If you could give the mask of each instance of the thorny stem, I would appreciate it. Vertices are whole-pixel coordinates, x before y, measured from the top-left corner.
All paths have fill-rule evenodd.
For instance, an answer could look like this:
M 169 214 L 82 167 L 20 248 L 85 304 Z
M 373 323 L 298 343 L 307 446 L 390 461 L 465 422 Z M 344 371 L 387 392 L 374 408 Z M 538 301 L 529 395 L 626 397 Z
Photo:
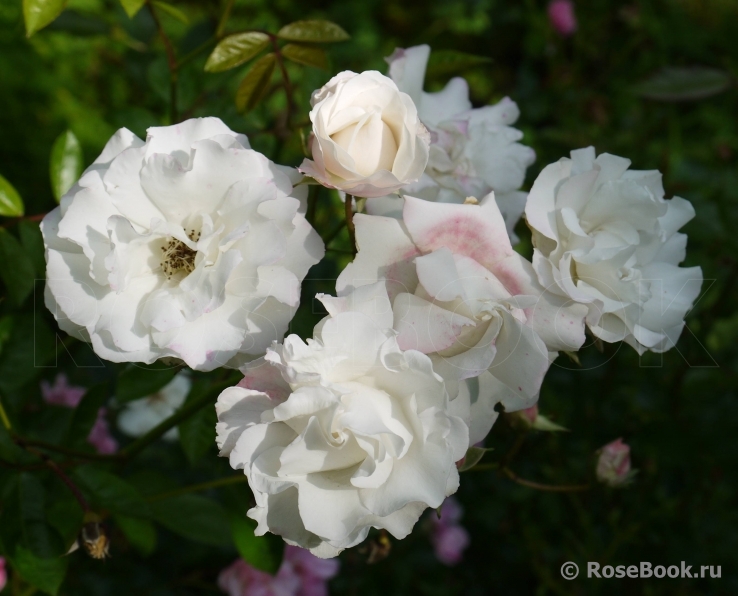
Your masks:
M 120 460 L 121 456 L 117 454 L 107 454 L 91 453 L 68 448 L 61 446 L 48 443 L 41 441 L 22 439 L 26 445 L 38 448 L 43 450 L 57 453 L 80 459 L 99 461 L 113 461 Z
M 237 476 L 231 476 L 210 481 L 194 485 L 187 486 L 171 491 L 150 496 L 146 501 L 153 502 L 194 492 L 198 492 L 210 489 L 233 484 L 238 484 L 249 481 L 247 475 L 239 475 Z
M 510 479 L 519 484 L 527 487 L 542 491 L 553 492 L 574 492 L 585 491 L 591 489 L 591 485 L 551 485 L 539 483 L 527 480 L 520 477 L 507 467 L 502 467 L 501 472 Z
M 148 4 L 151 14 L 160 37 L 164 45 L 170 72 L 170 119 L 172 124 L 178 123 L 177 104 L 177 89 L 178 67 L 175 51 L 173 46 L 163 27 L 153 4 L 149 0 Z
M 276 36 L 270 34 L 271 41 L 283 81 L 287 104 L 285 127 L 287 131 L 291 131 L 291 125 L 294 106 L 293 103 L 293 91 L 291 83 Z
M 226 25 L 231 13 L 235 0 L 226 0 L 224 9 L 218 24 L 215 35 L 218 39 L 222 37 L 224 33 Z
M 355 231 L 355 226 L 353 220 L 353 206 L 352 208 L 353 199 L 352 195 L 346 193 L 345 200 L 345 219 L 347 230 L 348 228 L 351 249 L 355 255 L 358 251 L 356 246 Z
M 91 510 L 89 505 L 84 497 L 78 488 L 57 463 L 50 459 L 48 455 L 31 446 L 24 440 L 18 437 L 14 437 L 14 442 L 19 446 L 28 452 L 40 458 L 44 463 L 70 490 L 78 502 L 85 513 Z

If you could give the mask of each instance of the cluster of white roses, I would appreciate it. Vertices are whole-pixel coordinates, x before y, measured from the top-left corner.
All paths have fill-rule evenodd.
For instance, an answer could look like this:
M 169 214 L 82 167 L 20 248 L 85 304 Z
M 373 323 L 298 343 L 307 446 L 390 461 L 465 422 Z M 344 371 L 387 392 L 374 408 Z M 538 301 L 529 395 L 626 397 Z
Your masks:
M 630 161 L 584 148 L 544 169 L 528 195 L 519 190 L 534 155 L 512 126 L 520 113 L 512 100 L 472 110 L 466 82 L 456 77 L 438 94 L 422 91 L 429 48 L 421 46 L 393 53 L 389 78 L 377 72 L 342 72 L 312 95 L 312 156 L 299 171 L 350 196 L 367 198 L 366 211 L 354 217 L 358 255 L 337 279 L 336 296 L 318 295 L 328 314 L 306 342 L 293 334 L 281 341 L 299 302 L 301 281 L 324 254 L 323 242 L 304 217 L 305 186 L 297 170 L 273 164 L 218 119 L 206 118 L 149 130 L 145 143 L 123 128 L 42 224 L 47 250 L 47 304 L 64 330 L 91 343 L 98 355 L 112 361 L 152 362 L 165 356 L 179 359 L 195 370 L 208 371 L 220 366 L 240 367 L 245 378 L 218 398 L 217 444 L 234 468 L 245 471 L 257 502 L 247 514 L 258 522 L 257 535 L 270 531 L 325 558 L 363 541 L 371 527 L 384 528 L 399 539 L 407 535 L 425 508 L 436 508 L 460 485 L 456 462 L 490 431 L 501 407 L 510 412 L 535 405 L 545 373 L 559 351 L 575 352 L 585 343 L 585 327 L 604 342 L 626 341 L 638 350 L 665 351 L 675 344 L 702 283 L 700 268 L 678 268 L 685 255 L 686 237 L 677 230 L 695 214 L 684 199 L 665 200 L 659 172 L 628 170 Z M 512 249 L 513 228 L 524 211 L 536 248 L 532 263 Z

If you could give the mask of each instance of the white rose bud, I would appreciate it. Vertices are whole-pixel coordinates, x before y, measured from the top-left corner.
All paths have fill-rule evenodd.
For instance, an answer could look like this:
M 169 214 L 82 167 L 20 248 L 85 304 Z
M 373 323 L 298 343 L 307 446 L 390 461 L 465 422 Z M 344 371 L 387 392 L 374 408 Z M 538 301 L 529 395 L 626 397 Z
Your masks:
M 306 159 L 299 169 L 303 173 L 314 178 L 326 187 L 338 189 L 357 197 L 378 197 L 395 192 L 408 183 L 416 181 L 422 174 L 428 161 L 430 138 L 429 133 L 419 119 L 417 109 L 409 95 L 400 91 L 392 80 L 376 71 L 367 71 L 360 74 L 346 70 L 331 79 L 325 86 L 312 94 L 310 118 L 313 124 L 312 149 L 313 161 Z
M 596 467 L 596 476 L 599 481 L 611 487 L 620 487 L 629 484 L 637 471 L 631 470 L 630 453 L 630 447 L 620 438 L 602 447 L 599 451 L 599 456 Z

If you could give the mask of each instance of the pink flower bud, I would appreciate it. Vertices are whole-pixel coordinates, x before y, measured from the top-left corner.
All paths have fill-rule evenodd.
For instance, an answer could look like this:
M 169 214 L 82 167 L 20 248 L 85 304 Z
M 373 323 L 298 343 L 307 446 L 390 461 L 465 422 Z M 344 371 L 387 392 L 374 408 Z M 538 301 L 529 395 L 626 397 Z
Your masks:
M 628 482 L 634 473 L 631 471 L 630 454 L 630 447 L 619 438 L 603 447 L 600 451 L 596 469 L 596 474 L 599 481 L 613 487 L 622 486 Z
M 435 511 L 430 512 L 431 534 L 431 539 L 436 557 L 443 564 L 451 566 L 459 563 L 462 559 L 464 550 L 469 546 L 470 540 L 468 532 L 458 523 L 464 511 L 454 497 L 448 497 L 441 506 L 441 515 L 439 519 Z
M 531 426 L 535 423 L 538 416 L 538 407 L 536 403 L 534 405 L 526 409 L 519 412 L 519 414 L 523 419 L 526 422 Z
M 73 408 L 77 407 L 86 391 L 84 387 L 73 386 L 69 385 L 68 379 L 65 374 L 61 373 L 56 376 L 53 386 L 45 379 L 40 383 L 43 400 L 50 404 Z
M 563 36 L 569 36 L 575 32 L 577 28 L 577 23 L 574 11 L 573 1 L 569 0 L 553 0 L 548 6 L 548 12 L 549 22 L 558 33 Z
M 106 417 L 107 410 L 104 408 L 100 408 L 95 422 L 87 439 L 87 441 L 95 447 L 99 454 L 111 454 L 117 452 L 118 448 L 118 443 L 111 435 Z
M 7 582 L 7 573 L 5 565 L 5 559 L 2 557 L 0 557 L 0 591 L 3 590 Z

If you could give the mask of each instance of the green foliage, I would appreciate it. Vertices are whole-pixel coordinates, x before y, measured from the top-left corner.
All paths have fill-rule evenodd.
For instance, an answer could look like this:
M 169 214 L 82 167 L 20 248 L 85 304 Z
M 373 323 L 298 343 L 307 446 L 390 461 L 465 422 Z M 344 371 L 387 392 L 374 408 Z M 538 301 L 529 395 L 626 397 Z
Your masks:
M 5 216 L 22 216 L 24 213 L 24 205 L 21 197 L 11 183 L 0 174 L 0 215 Z
M 237 109 L 241 112 L 250 112 L 264 96 L 267 92 L 268 86 L 275 68 L 276 62 L 276 55 L 273 53 L 268 53 L 253 64 L 251 68 L 241 82 L 236 95 L 236 103 Z
M 280 566 L 284 549 L 284 543 L 280 538 L 268 533 L 264 536 L 256 536 L 254 532 L 257 525 L 255 521 L 242 515 L 232 515 L 230 519 L 233 541 L 241 557 L 254 567 L 268 573 L 276 573 Z
M 58 594 L 67 570 L 68 559 L 62 557 L 52 558 L 38 558 L 30 551 L 19 545 L 11 559 L 11 563 L 20 576 L 33 586 L 45 593 L 54 596 Z
M 0 262 L 4 264 L 0 269 L 0 276 L 5 286 L 6 293 L 15 305 L 21 305 L 34 288 L 35 270 L 32 262 L 27 255 L 23 247 L 16 237 L 4 229 L 0 229 Z
M 680 101 L 692 101 L 707 98 L 720 93 L 728 89 L 732 81 L 730 75 L 722 70 L 703 67 L 681 68 L 668 67 L 657 72 L 634 88 L 637 94 L 650 99 L 673 102 Z
M 90 464 L 77 468 L 72 476 L 89 498 L 92 504 L 111 513 L 132 517 L 147 518 L 151 516 L 152 511 L 149 505 L 143 498 L 133 485 L 127 482 L 118 475 Z
M 33 34 L 47 26 L 55 20 L 66 6 L 67 0 L 23 0 L 23 10 L 27 37 L 31 37 Z
M 208 58 L 205 65 L 205 72 L 219 72 L 228 70 L 249 61 L 270 45 L 270 37 L 263 32 L 251 31 L 228 36 L 220 41 Z
M 157 536 L 156 529 L 153 523 L 145 519 L 123 515 L 115 515 L 114 520 L 116 524 L 121 530 L 130 543 L 144 556 L 148 556 L 152 554 L 156 548 Z
M 296 21 L 281 28 L 277 34 L 279 38 L 290 41 L 314 43 L 332 43 L 345 41 L 351 38 L 347 32 L 337 24 L 329 21 L 319 20 L 306 20 L 302 21 Z
M 159 10 L 171 17 L 179 21 L 184 24 L 188 24 L 189 20 L 186 14 L 176 7 L 168 3 L 164 2 L 160 0 L 152 0 L 152 4 Z
M 151 505 L 155 520 L 164 527 L 178 535 L 192 541 L 215 546 L 231 545 L 232 541 L 229 520 L 225 510 L 217 501 L 193 494 L 185 494 L 155 501 Z
M 489 57 L 476 55 L 456 50 L 439 50 L 437 51 L 432 51 L 429 58 L 426 71 L 428 77 L 447 76 L 457 76 L 462 75 L 465 71 L 478 66 L 488 64 L 492 61 Z
M 128 16 L 132 19 L 139 11 L 143 7 L 147 0 L 120 0 L 122 5 Z
M 116 400 L 122 404 L 154 394 L 170 382 L 178 371 L 178 367 L 159 363 L 148 365 L 137 363 L 128 365 L 118 377 L 116 391 Z
M 19 482 L 18 495 L 24 545 L 37 557 L 45 559 L 64 555 L 64 544 L 54 528 L 47 523 L 45 508 L 45 489 L 40 479 L 27 472 L 19 475 Z
M 68 130 L 58 137 L 52 147 L 50 162 L 50 175 L 52 190 L 55 198 L 58 203 L 61 198 L 79 178 L 83 169 L 83 159 L 82 150 L 78 140 L 72 131 Z
M 214 407 L 206 406 L 184 421 L 178 426 L 179 432 L 180 444 L 191 465 L 197 464 L 209 451 L 214 451 L 215 439 L 215 427 L 217 420 Z M 186 405 L 198 400 L 209 391 L 209 384 L 206 380 L 201 378 L 196 381 L 187 399 Z
M 296 63 L 319 68 L 323 70 L 328 70 L 328 57 L 325 51 L 321 48 L 307 45 L 290 43 L 284 46 L 281 51 L 284 57 Z

